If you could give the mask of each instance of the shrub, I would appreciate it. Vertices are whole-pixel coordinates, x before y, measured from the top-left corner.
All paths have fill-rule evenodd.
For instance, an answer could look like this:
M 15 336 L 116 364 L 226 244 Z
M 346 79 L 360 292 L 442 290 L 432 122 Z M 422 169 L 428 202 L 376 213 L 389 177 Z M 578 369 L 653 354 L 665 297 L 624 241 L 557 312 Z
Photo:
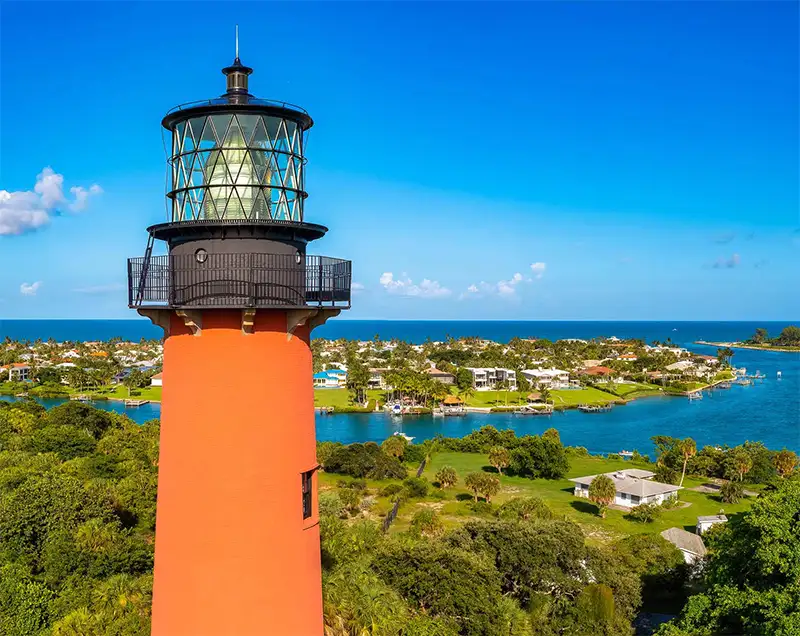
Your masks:
M 348 488 L 338 490 L 338 495 L 341 502 L 346 510 L 351 513 L 357 513 L 360 509 L 361 496 L 358 491 Z
M 510 465 L 513 472 L 518 475 L 532 478 L 559 479 L 563 477 L 569 469 L 569 465 L 564 447 L 550 438 L 531 436 L 522 438 L 518 446 L 512 451 Z
M 504 520 L 552 519 L 554 515 L 551 509 L 545 504 L 543 500 L 537 497 L 515 497 L 503 503 L 498 509 L 496 513 L 498 518 Z
M 621 456 L 617 453 L 610 453 L 607 455 L 607 459 L 612 460 L 622 460 Z
M 720 492 L 720 496 L 723 502 L 733 504 L 739 502 L 744 496 L 743 488 L 741 484 L 737 482 L 728 482 L 721 487 Z
M 336 492 L 328 491 L 320 491 L 318 496 L 319 516 L 325 516 L 340 517 L 344 515 L 345 507 L 340 497 Z
M 483 501 L 472 501 L 467 504 L 468 509 L 476 515 L 483 516 L 488 516 L 493 514 L 493 508 L 490 502 Z
M 632 508 L 629 515 L 632 520 L 644 523 L 649 523 L 655 521 L 660 516 L 662 509 L 658 504 L 652 503 L 644 503 Z
M 444 524 L 436 511 L 430 508 L 426 507 L 417 511 L 414 515 L 410 523 L 413 533 L 425 536 L 436 536 L 441 534 L 444 530 Z
M 581 446 L 569 446 L 565 448 L 565 450 L 567 455 L 570 456 L 581 457 L 585 457 L 589 455 L 588 451 L 585 447 Z
M 429 485 L 427 480 L 421 477 L 411 477 L 404 480 L 403 484 L 410 498 L 423 498 L 427 496 Z
M 391 497 L 403 490 L 403 485 L 394 483 L 385 486 L 380 492 L 380 496 L 387 497 Z
M 598 510 L 601 517 L 605 517 L 606 508 L 614 502 L 616 494 L 616 490 L 615 485 L 611 478 L 605 475 L 600 475 L 595 477 L 589 486 L 589 499 L 598 506 Z
M 404 479 L 407 475 L 407 470 L 397 458 L 387 456 L 376 443 L 358 443 L 333 449 L 325 465 L 326 472 L 343 474 L 363 478 L 382 479 L 391 478 Z
M 654 479 L 659 482 L 668 484 L 677 485 L 680 480 L 680 475 L 676 470 L 664 465 L 660 465 L 656 467 Z

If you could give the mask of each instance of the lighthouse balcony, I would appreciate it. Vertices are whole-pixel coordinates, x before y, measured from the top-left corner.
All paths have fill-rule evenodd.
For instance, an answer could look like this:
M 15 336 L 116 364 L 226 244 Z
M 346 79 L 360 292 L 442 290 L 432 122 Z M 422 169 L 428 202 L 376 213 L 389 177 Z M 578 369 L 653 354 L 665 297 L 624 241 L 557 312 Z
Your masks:
M 254 253 L 194 254 L 141 257 L 128 259 L 128 284 L 129 304 L 130 308 L 291 308 L 314 307 L 349 308 L 351 296 L 351 262 L 322 256 Z

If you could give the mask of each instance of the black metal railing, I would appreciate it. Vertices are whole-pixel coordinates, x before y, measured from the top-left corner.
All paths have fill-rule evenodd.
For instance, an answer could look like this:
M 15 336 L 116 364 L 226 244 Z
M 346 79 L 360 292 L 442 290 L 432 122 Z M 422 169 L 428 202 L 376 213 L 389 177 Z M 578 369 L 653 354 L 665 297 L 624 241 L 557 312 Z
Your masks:
M 345 308 L 350 306 L 351 284 L 351 262 L 322 256 L 301 255 L 299 264 L 295 255 L 252 253 L 226 253 L 222 254 L 206 254 L 200 259 L 195 255 L 173 255 L 132 258 L 128 260 L 128 283 L 129 305 L 136 308 L 152 306 L 173 307 L 254 308 L 324 306 Z

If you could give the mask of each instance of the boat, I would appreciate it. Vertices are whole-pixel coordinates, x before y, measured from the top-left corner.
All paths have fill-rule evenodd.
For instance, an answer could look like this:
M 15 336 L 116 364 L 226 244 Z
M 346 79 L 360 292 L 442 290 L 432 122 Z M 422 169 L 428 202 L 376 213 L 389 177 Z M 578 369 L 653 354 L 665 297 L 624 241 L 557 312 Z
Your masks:
M 782 373 L 781 371 L 777 371 L 777 378 L 780 379 L 782 378 Z
M 690 393 L 687 396 L 689 400 L 698 400 L 703 399 L 703 395 L 701 391 L 698 391 Z
M 724 382 L 719 384 L 715 386 L 715 388 L 723 390 L 731 389 L 732 385 L 730 382 Z
M 149 403 L 149 400 L 128 399 L 124 400 L 124 407 L 138 407 L 143 405 Z
M 393 436 L 403 437 L 401 438 L 403 438 L 410 443 L 411 442 L 413 441 L 414 437 L 409 436 L 402 432 L 398 431 L 393 434 Z
M 433 409 L 432 414 L 435 417 L 441 417 L 445 415 L 444 411 L 440 408 L 437 408 Z
M 551 415 L 553 411 L 553 407 L 549 405 L 545 406 L 542 408 L 537 408 L 530 405 L 525 405 L 513 411 L 514 414 L 523 415 Z
M 607 412 L 611 411 L 612 406 L 608 405 L 578 405 L 578 410 L 585 413 L 590 413 Z
M 737 380 L 736 379 L 736 384 L 739 385 L 743 386 L 747 386 L 752 384 L 752 380 L 745 378 L 741 378 Z
M 87 403 L 91 401 L 89 397 L 85 395 L 79 395 L 75 396 L 71 396 L 70 399 L 72 401 L 76 401 L 84 403 Z
M 623 450 L 618 453 L 623 458 L 629 457 L 633 458 L 633 453 L 634 452 L 630 451 Z
M 398 403 L 394 403 L 389 409 L 391 415 L 399 416 L 402 415 L 403 410 L 401 405 Z

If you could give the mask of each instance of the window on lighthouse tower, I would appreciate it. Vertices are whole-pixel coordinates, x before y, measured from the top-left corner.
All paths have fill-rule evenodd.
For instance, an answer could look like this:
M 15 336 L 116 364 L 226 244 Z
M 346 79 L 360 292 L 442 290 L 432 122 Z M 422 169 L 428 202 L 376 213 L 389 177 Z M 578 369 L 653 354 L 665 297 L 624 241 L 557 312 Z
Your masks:
M 309 471 L 302 473 L 302 501 L 303 519 L 306 519 L 312 516 L 312 495 L 313 471 Z

